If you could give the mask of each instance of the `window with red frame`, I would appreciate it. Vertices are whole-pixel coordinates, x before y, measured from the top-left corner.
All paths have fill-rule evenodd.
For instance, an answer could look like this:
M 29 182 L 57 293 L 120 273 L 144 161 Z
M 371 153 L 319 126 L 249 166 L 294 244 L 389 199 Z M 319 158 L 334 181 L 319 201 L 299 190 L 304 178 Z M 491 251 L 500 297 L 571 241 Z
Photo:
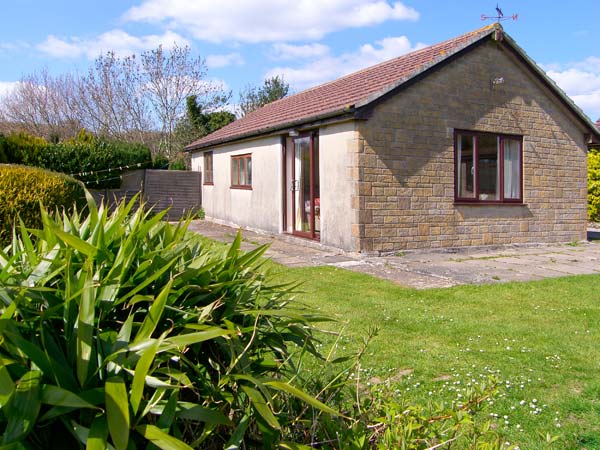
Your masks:
M 209 152 L 204 152 L 204 162 L 203 166 L 204 170 L 204 174 L 203 176 L 204 180 L 203 183 L 211 186 L 214 182 L 213 175 L 213 151 Z
M 247 154 L 243 155 L 231 156 L 231 188 L 247 189 L 251 189 L 252 183 L 252 165 L 251 154 Z
M 456 131 L 455 136 L 455 201 L 460 202 L 485 203 L 522 203 L 522 137 L 498 134 L 463 131 Z

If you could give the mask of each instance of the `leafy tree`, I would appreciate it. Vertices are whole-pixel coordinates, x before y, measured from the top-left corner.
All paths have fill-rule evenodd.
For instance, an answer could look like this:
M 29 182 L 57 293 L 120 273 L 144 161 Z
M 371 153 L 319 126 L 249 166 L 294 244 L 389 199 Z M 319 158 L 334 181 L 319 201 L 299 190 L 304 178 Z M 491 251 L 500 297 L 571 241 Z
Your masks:
M 236 117 L 233 113 L 226 111 L 210 111 L 204 103 L 199 101 L 197 95 L 190 95 L 186 101 L 186 114 L 178 123 L 175 129 L 174 136 L 174 143 L 177 148 L 182 148 L 194 141 L 213 132 L 234 121 Z M 187 165 L 189 155 L 179 154 L 171 160 L 181 159 L 185 160 Z
M 287 96 L 290 88 L 289 83 L 286 82 L 282 76 L 277 76 L 265 79 L 263 85 L 258 87 L 254 86 L 248 86 L 240 94 L 239 108 L 242 116 L 244 116 L 251 112 L 256 110 L 261 107 L 276 100 L 283 98 Z
M 199 103 L 196 95 L 192 95 L 187 98 L 187 117 L 192 125 L 197 130 L 199 134 L 196 138 L 202 137 L 211 133 L 234 121 L 236 118 L 233 113 L 226 111 L 221 111 L 205 112 L 206 108 L 203 104 Z

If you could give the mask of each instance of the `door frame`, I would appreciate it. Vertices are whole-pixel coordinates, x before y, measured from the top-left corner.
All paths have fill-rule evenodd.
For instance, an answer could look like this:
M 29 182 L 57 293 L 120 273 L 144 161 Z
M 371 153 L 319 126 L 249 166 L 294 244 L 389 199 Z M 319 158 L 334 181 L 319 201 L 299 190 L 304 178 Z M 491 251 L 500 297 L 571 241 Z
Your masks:
M 316 231 L 315 179 L 319 176 L 319 168 L 315 163 L 315 140 L 318 139 L 318 130 L 301 133 L 295 136 L 284 137 L 282 149 L 283 151 L 283 186 L 284 192 L 283 222 L 284 230 L 289 233 L 287 220 L 288 216 L 288 192 L 291 205 L 291 234 L 301 237 L 314 240 L 320 240 L 320 231 Z M 304 139 L 309 137 L 309 159 L 310 163 L 309 174 L 310 178 L 309 183 L 310 221 L 309 225 L 310 231 L 296 230 L 296 197 L 293 183 L 296 181 L 295 148 L 295 141 L 298 139 Z M 290 171 L 287 170 L 288 158 L 290 159 Z

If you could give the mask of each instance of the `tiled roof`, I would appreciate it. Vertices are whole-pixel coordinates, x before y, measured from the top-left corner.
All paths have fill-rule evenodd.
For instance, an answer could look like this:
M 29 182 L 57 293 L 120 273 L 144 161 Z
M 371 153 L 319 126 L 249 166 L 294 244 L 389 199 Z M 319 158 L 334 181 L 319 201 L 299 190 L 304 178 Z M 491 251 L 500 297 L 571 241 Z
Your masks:
M 365 106 L 401 85 L 497 31 L 503 33 L 501 24 L 492 24 L 438 44 L 427 47 L 359 71 L 268 104 L 257 110 L 198 140 L 187 146 L 186 150 L 191 151 L 298 126 L 310 122 L 354 112 L 359 108 Z M 541 69 L 527 55 L 509 36 L 503 34 L 503 41 L 511 46 L 524 60 L 529 66 L 580 119 L 586 126 L 590 127 L 595 139 L 600 139 L 600 119 L 596 124 L 597 130 L 591 121 Z
M 361 106 L 379 97 L 399 85 L 475 42 L 493 33 L 500 25 L 493 24 L 441 43 L 421 49 L 312 88 L 271 103 L 190 144 L 186 149 L 191 150 L 261 134 L 323 117 L 339 115 L 353 106 Z

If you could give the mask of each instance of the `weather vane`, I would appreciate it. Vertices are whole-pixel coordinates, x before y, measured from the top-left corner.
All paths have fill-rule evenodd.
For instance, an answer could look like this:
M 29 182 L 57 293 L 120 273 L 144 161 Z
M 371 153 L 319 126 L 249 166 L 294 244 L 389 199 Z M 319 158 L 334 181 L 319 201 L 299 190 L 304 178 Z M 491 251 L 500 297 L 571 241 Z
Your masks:
M 515 21 L 519 18 L 517 14 L 513 14 L 513 15 L 509 17 L 505 17 L 503 12 L 497 4 L 496 7 L 496 11 L 497 15 L 495 16 L 488 16 L 484 14 L 481 15 L 481 20 L 495 19 L 498 23 L 501 21 L 507 20 L 511 20 Z

